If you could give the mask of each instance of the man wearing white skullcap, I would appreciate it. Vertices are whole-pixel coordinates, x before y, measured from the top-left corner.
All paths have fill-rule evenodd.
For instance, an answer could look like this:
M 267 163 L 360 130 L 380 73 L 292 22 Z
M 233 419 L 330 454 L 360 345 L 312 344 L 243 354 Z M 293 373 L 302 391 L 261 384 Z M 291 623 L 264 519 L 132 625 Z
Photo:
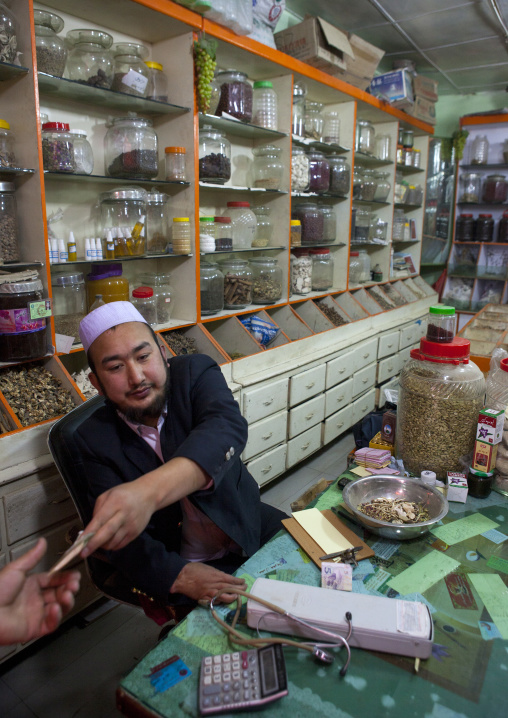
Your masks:
M 240 460 L 247 438 L 247 426 L 216 362 L 204 355 L 183 355 L 166 360 L 165 349 L 160 346 L 152 329 L 129 301 L 104 304 L 83 318 L 79 332 L 92 370 L 90 380 L 107 401 L 78 428 L 76 436 L 87 477 L 92 517 L 84 532 L 96 532 L 81 556 L 87 556 L 100 547 L 108 550 L 108 558 L 131 583 L 159 601 L 172 605 L 210 599 L 221 589 L 231 589 L 222 599 L 232 601 L 235 589 L 244 589 L 244 581 L 229 575 L 281 528 L 282 512 L 261 502 L 258 485 Z

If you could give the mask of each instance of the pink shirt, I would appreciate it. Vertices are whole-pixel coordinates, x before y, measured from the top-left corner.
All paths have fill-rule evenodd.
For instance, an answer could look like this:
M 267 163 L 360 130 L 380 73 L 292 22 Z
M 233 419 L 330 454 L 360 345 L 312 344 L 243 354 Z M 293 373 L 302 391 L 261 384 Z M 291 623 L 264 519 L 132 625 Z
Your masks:
M 229 552 L 241 553 L 240 547 L 233 541 L 214 523 L 190 501 L 188 497 L 184 497 L 180 502 L 183 514 L 182 539 L 180 555 L 187 560 L 193 562 L 214 560 L 220 558 Z M 160 416 L 156 429 L 143 424 L 136 424 L 128 420 L 121 412 L 117 412 L 123 421 L 152 448 L 164 464 L 164 459 L 162 454 L 160 432 L 167 414 L 167 408 L 165 408 Z M 202 489 L 205 490 L 213 487 L 213 478 Z

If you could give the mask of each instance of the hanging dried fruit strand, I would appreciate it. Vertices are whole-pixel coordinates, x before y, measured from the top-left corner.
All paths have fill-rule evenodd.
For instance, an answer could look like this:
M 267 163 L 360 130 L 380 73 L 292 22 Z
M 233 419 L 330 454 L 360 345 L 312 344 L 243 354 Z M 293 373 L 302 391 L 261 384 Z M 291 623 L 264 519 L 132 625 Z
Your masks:
M 200 112 L 205 113 L 209 111 L 212 92 L 211 83 L 213 79 L 216 66 L 215 54 L 216 46 L 216 41 L 201 39 L 194 42 L 193 50 L 194 58 L 195 79 L 198 107 Z

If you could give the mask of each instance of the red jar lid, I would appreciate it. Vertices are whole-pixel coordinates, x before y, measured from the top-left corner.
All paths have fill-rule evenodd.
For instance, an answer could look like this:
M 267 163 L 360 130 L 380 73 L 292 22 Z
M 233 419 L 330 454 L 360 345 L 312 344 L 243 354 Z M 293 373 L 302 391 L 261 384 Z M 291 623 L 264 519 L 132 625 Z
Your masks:
M 214 222 L 219 223 L 230 224 L 231 222 L 231 218 L 229 217 L 216 216 L 214 219 Z
M 412 358 L 422 361 L 428 361 L 440 363 L 447 363 L 456 364 L 469 362 L 470 348 L 470 341 L 462 337 L 455 336 L 451 342 L 444 342 L 442 343 L 430 341 L 425 338 L 421 338 L 420 343 L 420 348 L 411 350 L 410 354 Z
M 492 218 L 492 214 L 479 214 L 479 218 Z
M 357 257 L 359 256 L 359 252 L 351 252 L 350 255 L 351 256 Z
M 329 254 L 330 250 L 327 248 L 314 248 L 309 250 L 310 254 Z
M 69 124 L 60 122 L 47 122 L 42 125 L 42 130 L 45 131 L 51 130 L 62 131 L 69 131 Z
M 500 363 L 500 367 L 503 371 L 508 372 L 508 358 L 503 358 Z
M 245 207 L 250 208 L 250 204 L 249 202 L 235 201 L 229 201 L 231 202 L 227 202 L 227 207 L 233 207 L 231 208 L 238 207 Z
M 153 296 L 153 289 L 149 287 L 138 287 L 137 289 L 133 290 L 132 295 L 133 297 L 138 298 L 149 298 Z
M 473 218 L 473 214 L 469 214 L 465 213 L 466 214 L 460 214 L 460 218 Z
M 291 251 L 297 258 L 303 256 L 309 256 L 309 249 L 305 248 L 292 248 Z

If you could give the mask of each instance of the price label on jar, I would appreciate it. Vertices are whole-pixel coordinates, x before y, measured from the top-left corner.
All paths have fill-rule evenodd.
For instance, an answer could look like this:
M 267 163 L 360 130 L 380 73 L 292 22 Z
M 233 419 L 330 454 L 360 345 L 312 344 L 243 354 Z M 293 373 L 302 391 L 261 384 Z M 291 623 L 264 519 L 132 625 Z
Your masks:
M 30 302 L 28 305 L 29 315 L 30 313 L 30 319 L 40 319 L 50 317 L 52 314 L 52 301 L 50 298 L 34 302 Z
M 122 81 L 123 84 L 133 89 L 141 94 L 143 94 L 146 88 L 149 79 L 145 77 L 141 74 L 131 69 L 123 76 Z

